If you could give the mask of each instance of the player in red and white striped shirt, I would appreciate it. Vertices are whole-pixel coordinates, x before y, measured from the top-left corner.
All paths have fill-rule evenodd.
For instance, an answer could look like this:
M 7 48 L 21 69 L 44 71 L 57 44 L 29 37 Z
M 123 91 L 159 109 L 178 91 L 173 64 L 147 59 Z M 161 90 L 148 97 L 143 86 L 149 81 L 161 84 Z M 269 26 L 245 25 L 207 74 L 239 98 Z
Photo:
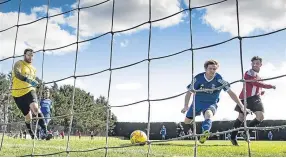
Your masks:
M 248 127 L 253 127 L 258 125 L 263 121 L 264 117 L 264 107 L 262 102 L 260 96 L 264 94 L 264 91 L 262 91 L 262 88 L 269 89 L 275 89 L 276 87 L 272 85 L 263 83 L 262 81 L 255 81 L 253 82 L 246 82 L 246 94 L 247 108 L 253 112 L 256 116 L 249 124 Z M 244 77 L 245 80 L 260 80 L 259 73 L 260 69 L 262 65 L 262 58 L 258 57 L 259 56 L 255 56 L 251 59 L 252 65 L 252 69 L 249 70 L 245 72 Z M 235 106 L 235 111 L 239 112 L 239 116 L 238 117 L 235 121 L 233 127 L 236 128 L 241 127 L 244 119 L 244 115 L 243 112 L 239 106 Z M 233 145 L 238 145 L 236 138 L 238 131 L 235 131 L 231 133 L 231 141 Z M 242 103 L 244 104 L 244 88 L 243 88 L 240 94 L 239 98 L 240 98 Z

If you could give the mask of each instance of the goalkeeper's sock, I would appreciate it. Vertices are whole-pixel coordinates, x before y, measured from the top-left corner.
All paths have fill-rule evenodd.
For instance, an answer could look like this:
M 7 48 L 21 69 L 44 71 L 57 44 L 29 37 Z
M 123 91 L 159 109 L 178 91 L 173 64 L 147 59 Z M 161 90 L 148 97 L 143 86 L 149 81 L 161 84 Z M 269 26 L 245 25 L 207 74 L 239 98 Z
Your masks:
M 243 122 L 242 122 L 238 119 L 237 118 L 234 122 L 233 126 L 234 128 L 238 128 L 241 127 L 241 126 Z M 236 137 L 238 133 L 238 131 L 233 131 L 231 134 L 231 138 L 232 140 L 236 139 Z
M 32 132 L 31 121 L 28 122 L 25 122 L 25 124 L 32 139 L 34 139 L 34 135 L 35 137 L 33 130 Z
M 44 121 L 44 117 L 42 113 L 38 113 L 39 120 L 39 124 L 45 135 L 47 134 L 47 127 Z
M 206 120 L 202 122 L 202 132 L 206 131 L 210 131 L 210 130 L 212 126 L 212 121 L 210 119 L 206 119 Z

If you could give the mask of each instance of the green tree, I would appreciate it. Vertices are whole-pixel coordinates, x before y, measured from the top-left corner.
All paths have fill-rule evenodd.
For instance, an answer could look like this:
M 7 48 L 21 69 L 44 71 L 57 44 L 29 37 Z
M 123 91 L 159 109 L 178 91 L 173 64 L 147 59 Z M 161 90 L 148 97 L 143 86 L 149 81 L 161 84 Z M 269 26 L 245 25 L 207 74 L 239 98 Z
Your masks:
M 23 117 L 21 112 L 17 107 L 10 93 L 11 93 L 10 89 L 9 88 L 11 77 L 11 73 L 6 74 L 2 73 L 0 73 L 0 114 L 1 122 L 4 122 L 4 118 L 6 117 L 5 121 L 6 123 L 10 122 L 14 122 L 23 121 Z M 13 130 L 12 126 L 8 124 L 7 129 L 8 130 Z M 15 124 L 14 126 L 16 127 Z
M 72 129 L 78 129 L 82 131 L 88 131 L 92 130 L 96 133 L 105 133 L 106 126 L 107 108 L 107 100 L 103 95 L 95 99 L 90 93 L 83 90 L 79 88 L 75 88 L 75 93 L 73 110 L 74 114 L 73 120 Z M 51 94 L 51 99 L 53 103 L 52 110 L 52 117 L 56 116 L 57 118 L 52 119 L 50 126 L 51 129 L 54 125 L 64 126 L 66 131 L 68 128 L 70 123 L 71 113 L 72 104 L 73 86 L 69 85 L 58 86 L 55 82 L 50 88 L 45 85 L 43 89 L 49 89 Z M 24 117 L 14 102 L 9 90 L 9 84 L 11 75 L 0 74 L 0 86 L 1 98 L 0 96 L 1 111 L 3 111 L 4 103 L 8 102 L 7 98 L 10 97 L 10 103 L 8 107 L 9 122 L 22 121 L 24 120 Z M 110 111 L 109 124 L 109 133 L 113 134 L 114 124 L 117 120 L 116 116 Z M 37 93 L 39 97 L 44 95 L 40 95 L 40 88 L 37 88 Z M 37 82 L 41 83 L 41 79 L 37 78 Z
M 73 110 L 74 114 L 72 127 L 79 130 L 84 131 L 88 131 L 92 130 L 98 133 L 104 133 L 106 128 L 106 124 L 107 108 L 106 110 L 107 101 L 105 97 L 101 96 L 94 101 L 94 97 L 90 93 L 78 88 L 75 88 L 75 93 Z M 72 102 L 73 86 L 67 85 L 62 86 L 59 88 L 55 83 L 51 90 L 53 105 L 53 112 L 54 110 L 53 116 L 62 116 L 71 114 Z M 53 125 L 60 125 L 65 126 L 65 129 L 68 129 L 70 122 L 70 116 L 54 119 L 52 122 Z M 109 128 L 111 132 L 114 128 L 114 124 L 117 120 L 114 114 L 110 113 L 110 121 Z

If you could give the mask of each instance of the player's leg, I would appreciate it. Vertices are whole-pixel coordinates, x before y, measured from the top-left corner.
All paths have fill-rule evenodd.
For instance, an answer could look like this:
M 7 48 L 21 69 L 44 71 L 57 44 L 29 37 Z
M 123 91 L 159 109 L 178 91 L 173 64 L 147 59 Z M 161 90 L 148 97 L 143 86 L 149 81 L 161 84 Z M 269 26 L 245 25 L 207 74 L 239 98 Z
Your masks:
M 255 111 L 254 113 L 256 116 L 254 119 L 249 122 L 248 127 L 255 127 L 259 125 L 264 119 L 264 112 L 262 111 Z M 249 134 L 252 134 L 254 130 L 250 129 L 249 130 Z M 246 135 L 244 132 L 244 136 L 246 140 Z
M 259 125 L 264 119 L 264 109 L 262 104 L 261 102 L 257 104 L 256 103 L 255 109 L 254 107 L 253 111 L 256 117 L 252 120 L 250 122 L 248 126 L 249 127 L 255 127 Z M 254 130 L 249 130 L 249 133 L 253 133 Z
M 250 122 L 248 126 L 250 127 L 254 127 L 259 125 L 264 119 L 264 112 L 262 111 L 255 111 L 254 113 L 256 117 L 251 121 Z
M 21 111 L 25 118 L 25 124 L 28 131 L 32 139 L 36 138 L 35 137 L 35 135 L 33 131 L 32 130 L 31 121 L 32 123 L 32 114 L 30 110 L 29 103 L 27 101 L 27 94 L 24 95 L 20 97 L 14 97 L 14 100 L 18 108 Z
M 43 133 L 43 136 L 44 138 L 47 133 L 47 128 L 44 118 L 44 116 L 38 107 L 38 104 L 35 102 L 34 102 L 30 104 L 30 107 L 34 114 L 34 115 L 38 116 L 39 120 L 38 123 Z
M 234 110 L 238 112 L 239 113 L 237 119 L 234 121 L 233 125 L 233 129 L 235 129 L 241 127 L 243 124 L 244 118 L 244 114 L 240 107 L 237 105 L 236 105 Z M 236 140 L 238 132 L 239 131 L 235 131 L 231 132 L 230 142 L 231 141 L 233 145 L 238 146 L 237 139 Z M 244 100 L 242 100 L 241 101 L 244 105 Z
M 254 96 L 253 98 L 252 96 L 250 103 L 251 101 L 250 107 L 252 111 L 253 111 L 256 116 L 249 124 L 248 126 L 250 127 L 254 127 L 260 124 L 264 119 L 264 107 L 260 97 L 258 96 Z
M 239 128 L 239 127 L 243 126 L 244 114 L 241 112 L 240 111 L 237 118 L 234 122 L 233 125 L 233 129 Z M 231 141 L 233 145 L 238 146 L 237 139 L 237 137 L 238 131 L 233 131 L 232 133 L 231 131 L 230 141 Z
M 193 119 L 193 109 L 192 104 L 187 112 L 184 122 L 186 125 L 190 125 L 192 123 Z
M 264 119 L 264 107 L 259 96 L 253 96 L 247 99 L 248 105 L 247 105 L 250 110 L 254 113 L 256 117 L 252 120 L 251 120 L 247 126 L 250 127 L 255 127 L 259 125 Z M 245 132 L 243 134 L 244 139 L 247 140 L 247 136 Z M 249 130 L 249 134 L 251 135 L 252 134 L 254 130 Z
M 36 138 L 35 137 L 35 135 L 32 129 L 32 124 L 31 126 L 32 122 L 32 114 L 30 110 L 28 113 L 28 114 L 25 115 L 25 124 L 32 139 Z
M 205 131 L 210 131 L 210 130 L 212 126 L 212 118 L 214 115 L 213 111 L 209 109 L 205 111 L 204 114 L 204 119 L 205 119 L 202 123 L 202 129 L 203 133 Z
M 37 101 L 37 95 L 35 91 L 31 91 L 30 94 L 30 107 L 33 113 L 37 116 L 38 116 L 39 120 L 39 122 L 38 120 L 39 125 L 43 131 L 44 138 L 49 139 L 50 139 L 50 136 L 46 135 L 48 134 L 47 130 L 47 126 L 44 120 L 44 117 L 40 109 L 39 108 Z
M 188 130 L 191 128 L 193 120 L 193 104 L 192 104 L 189 109 L 186 115 L 184 122 L 187 126 L 189 126 Z M 198 116 L 199 114 L 200 116 L 201 110 L 200 106 L 195 105 L 197 106 L 195 108 L 196 112 L 194 117 Z
M 47 133 L 48 126 L 50 119 L 50 114 L 48 113 L 43 113 L 41 112 L 44 118 L 45 126 L 46 124 L 47 129 L 41 130 L 42 135 L 45 135 L 46 131 Z
M 217 109 L 217 105 L 213 105 L 209 106 L 203 113 L 204 115 L 204 119 L 205 119 L 202 123 L 202 132 L 204 135 L 200 137 L 200 143 L 204 143 L 209 137 L 210 136 L 210 132 L 212 125 L 212 119 L 215 114 Z
M 48 126 L 48 125 L 51 120 L 50 116 L 51 118 L 51 114 L 49 113 L 45 114 L 44 113 L 45 121 L 46 125 Z

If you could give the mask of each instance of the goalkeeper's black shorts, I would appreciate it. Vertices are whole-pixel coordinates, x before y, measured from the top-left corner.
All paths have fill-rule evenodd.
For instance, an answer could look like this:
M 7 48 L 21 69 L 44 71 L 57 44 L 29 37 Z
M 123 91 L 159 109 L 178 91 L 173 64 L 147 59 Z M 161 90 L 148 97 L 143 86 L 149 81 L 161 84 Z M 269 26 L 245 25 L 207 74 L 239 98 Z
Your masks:
M 30 104 L 35 102 L 36 103 L 38 102 L 37 97 L 36 91 L 32 90 L 31 91 L 24 95 L 20 97 L 13 97 L 16 104 L 19 109 L 20 109 L 24 116 L 26 116 L 30 111 Z

